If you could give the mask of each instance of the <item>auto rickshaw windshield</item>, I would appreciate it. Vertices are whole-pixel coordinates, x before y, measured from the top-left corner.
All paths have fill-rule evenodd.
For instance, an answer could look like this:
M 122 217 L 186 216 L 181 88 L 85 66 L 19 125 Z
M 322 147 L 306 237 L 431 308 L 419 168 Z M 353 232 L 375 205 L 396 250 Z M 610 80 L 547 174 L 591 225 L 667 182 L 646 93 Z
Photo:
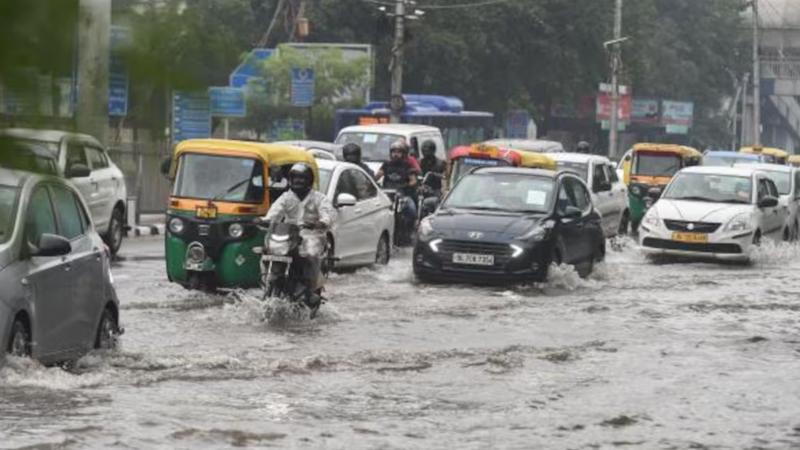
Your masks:
M 16 202 L 18 189 L 10 186 L 0 186 L 0 244 L 5 243 L 13 233 L 13 229 L 16 216 Z
M 635 162 L 635 167 L 633 171 L 634 175 L 661 177 L 672 177 L 681 167 L 681 157 L 673 153 L 651 152 L 640 152 L 636 155 Z
M 196 153 L 186 153 L 181 156 L 173 192 L 173 196 L 184 198 L 249 203 L 261 203 L 264 198 L 264 176 L 263 163 L 258 159 L 242 157 L 212 155 Z

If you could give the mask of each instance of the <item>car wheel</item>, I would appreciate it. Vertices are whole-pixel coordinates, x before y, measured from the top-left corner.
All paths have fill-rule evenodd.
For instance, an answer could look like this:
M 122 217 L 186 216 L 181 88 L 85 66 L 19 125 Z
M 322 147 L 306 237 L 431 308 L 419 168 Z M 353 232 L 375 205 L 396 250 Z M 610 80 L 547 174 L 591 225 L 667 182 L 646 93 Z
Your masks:
M 11 334 L 11 338 L 8 345 L 7 352 L 8 353 L 14 356 L 21 357 L 29 357 L 31 354 L 31 343 L 30 334 L 27 327 L 23 321 L 17 318 L 12 325 Z
M 790 239 L 793 242 L 798 240 L 799 227 L 797 222 L 795 222 L 792 227 L 792 229 Z
M 622 214 L 618 228 L 617 233 L 619 235 L 624 235 L 628 233 L 629 222 L 630 222 L 628 210 L 624 210 Z
M 388 237 L 386 233 L 382 234 L 377 246 L 375 263 L 379 265 L 388 265 L 390 258 L 390 243 Z
M 752 243 L 755 246 L 760 246 L 761 242 L 761 234 L 759 230 L 757 230 L 754 235 Z
M 122 210 L 119 208 L 115 208 L 113 212 L 110 220 L 107 234 L 104 239 L 109 247 L 112 255 L 116 255 L 120 248 L 122 243 L 124 232 L 124 219 Z
M 117 322 L 110 308 L 105 309 L 98 325 L 94 347 L 97 349 L 107 350 L 116 348 L 117 342 L 117 331 L 118 329 Z

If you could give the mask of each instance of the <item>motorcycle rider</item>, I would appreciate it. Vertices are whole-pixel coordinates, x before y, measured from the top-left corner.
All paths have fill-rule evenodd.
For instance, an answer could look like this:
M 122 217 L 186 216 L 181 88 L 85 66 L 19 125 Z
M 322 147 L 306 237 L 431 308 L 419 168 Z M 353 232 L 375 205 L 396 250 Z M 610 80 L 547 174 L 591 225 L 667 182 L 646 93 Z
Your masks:
M 274 223 L 284 221 L 301 226 L 300 236 L 302 237 L 299 254 L 306 262 L 304 274 L 309 283 L 310 291 L 316 293 L 315 300 L 307 305 L 314 311 L 319 307 L 320 297 L 324 282 L 324 277 L 321 270 L 322 258 L 327 242 L 327 231 L 334 226 L 337 216 L 336 210 L 324 194 L 313 190 L 314 176 L 311 167 L 303 163 L 295 163 L 288 172 L 289 190 L 281 195 L 272 205 L 263 220 L 269 223 Z
M 421 175 L 424 179 L 428 173 L 432 173 L 436 175 L 428 178 L 427 186 L 435 192 L 440 194 L 442 187 L 442 179 L 444 176 L 446 169 L 446 162 L 437 158 L 435 154 L 436 150 L 436 144 L 431 140 L 426 140 L 422 145 L 422 152 L 423 156 L 420 161 L 421 171 Z
M 588 154 L 592 153 L 591 146 L 587 141 L 581 141 L 577 143 L 575 151 L 577 153 L 581 153 Z
M 383 179 L 383 187 L 386 189 L 395 189 L 407 196 L 414 198 L 414 192 L 416 187 L 418 170 L 408 161 L 409 147 L 404 139 L 399 139 L 390 145 L 390 160 L 383 164 L 376 175 L 377 179 Z M 412 224 L 416 219 L 417 212 L 416 206 L 413 201 L 407 202 L 403 214 Z
M 369 166 L 362 161 L 362 153 L 361 149 L 359 145 L 355 143 L 348 143 L 342 147 L 342 152 L 344 160 L 348 162 L 359 166 L 366 172 L 374 179 L 375 175 L 373 171 L 369 167 Z

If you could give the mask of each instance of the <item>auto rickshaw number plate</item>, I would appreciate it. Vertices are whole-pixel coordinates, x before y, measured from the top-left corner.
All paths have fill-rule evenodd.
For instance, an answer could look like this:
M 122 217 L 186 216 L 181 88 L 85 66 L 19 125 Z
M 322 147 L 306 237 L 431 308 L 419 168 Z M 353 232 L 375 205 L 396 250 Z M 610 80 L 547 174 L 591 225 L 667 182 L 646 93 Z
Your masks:
M 196 217 L 206 219 L 215 219 L 217 216 L 217 207 L 197 207 L 196 212 Z
M 453 263 L 460 264 L 476 265 L 485 266 L 490 266 L 494 265 L 494 255 L 471 254 L 463 253 L 454 253 L 452 259 L 453 257 Z
M 708 235 L 704 233 L 677 232 L 676 232 L 673 232 L 672 239 L 676 241 L 691 243 L 708 243 Z

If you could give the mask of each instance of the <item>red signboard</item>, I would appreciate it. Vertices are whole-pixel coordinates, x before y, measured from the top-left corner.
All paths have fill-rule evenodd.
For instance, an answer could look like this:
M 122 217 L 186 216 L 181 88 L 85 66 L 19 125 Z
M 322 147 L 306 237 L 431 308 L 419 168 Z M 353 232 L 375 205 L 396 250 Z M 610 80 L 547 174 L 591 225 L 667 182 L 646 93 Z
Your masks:
M 599 93 L 598 91 L 596 102 L 596 121 L 609 121 L 611 117 L 612 103 L 611 86 L 605 83 L 601 83 Z M 631 118 L 632 102 L 632 97 L 630 91 L 627 86 L 619 86 L 619 104 L 618 117 L 621 122 L 630 122 Z

